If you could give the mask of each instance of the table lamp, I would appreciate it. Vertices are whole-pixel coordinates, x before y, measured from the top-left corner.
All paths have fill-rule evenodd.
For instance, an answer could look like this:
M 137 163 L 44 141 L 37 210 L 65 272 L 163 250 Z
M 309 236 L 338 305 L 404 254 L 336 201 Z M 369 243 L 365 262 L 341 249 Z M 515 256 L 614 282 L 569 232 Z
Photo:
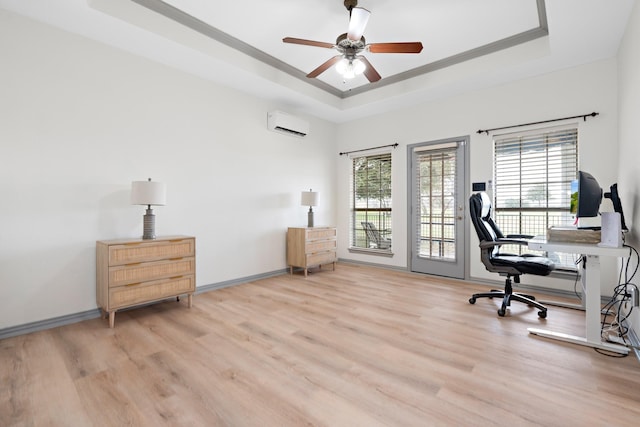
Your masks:
M 133 181 L 131 192 L 131 204 L 138 205 L 147 205 L 146 214 L 143 217 L 143 239 L 155 239 L 155 216 L 151 208 L 153 205 L 157 206 L 166 204 L 166 187 L 164 183 L 154 182 L 149 177 L 148 181 Z
M 301 206 L 309 206 L 308 217 L 308 227 L 311 228 L 314 226 L 314 214 L 312 208 L 313 206 L 317 206 L 318 202 L 318 192 L 314 192 L 310 189 L 309 191 L 303 191 L 301 194 Z

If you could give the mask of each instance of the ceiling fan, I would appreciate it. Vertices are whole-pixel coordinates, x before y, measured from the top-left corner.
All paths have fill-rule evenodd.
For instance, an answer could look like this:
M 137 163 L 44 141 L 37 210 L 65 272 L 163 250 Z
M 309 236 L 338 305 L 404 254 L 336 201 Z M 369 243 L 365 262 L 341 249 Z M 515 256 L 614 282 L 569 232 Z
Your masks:
M 348 32 L 338 36 L 335 44 L 297 38 L 287 37 L 283 38 L 283 42 L 288 43 L 335 49 L 340 53 L 322 64 L 307 75 L 308 78 L 315 78 L 335 64 L 338 71 L 345 78 L 353 78 L 356 74 L 364 73 L 365 77 L 372 83 L 380 80 L 381 76 L 364 56 L 360 54 L 365 50 L 374 53 L 420 53 L 423 48 L 422 42 L 405 42 L 375 43 L 367 44 L 363 35 L 370 14 L 368 10 L 357 6 L 357 0 L 344 0 L 344 5 L 350 13 Z

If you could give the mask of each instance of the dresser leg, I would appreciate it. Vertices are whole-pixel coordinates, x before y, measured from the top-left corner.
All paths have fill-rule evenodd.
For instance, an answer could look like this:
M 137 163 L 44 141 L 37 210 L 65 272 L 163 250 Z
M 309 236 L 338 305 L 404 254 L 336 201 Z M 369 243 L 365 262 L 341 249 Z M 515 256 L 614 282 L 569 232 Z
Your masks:
M 188 307 L 191 308 L 193 304 L 193 294 L 189 294 L 188 297 Z
M 114 328 L 115 324 L 115 311 L 111 311 L 110 313 L 109 311 L 109 326 L 110 328 Z
M 304 270 L 304 274 L 306 278 L 308 275 L 308 270 L 305 266 Z

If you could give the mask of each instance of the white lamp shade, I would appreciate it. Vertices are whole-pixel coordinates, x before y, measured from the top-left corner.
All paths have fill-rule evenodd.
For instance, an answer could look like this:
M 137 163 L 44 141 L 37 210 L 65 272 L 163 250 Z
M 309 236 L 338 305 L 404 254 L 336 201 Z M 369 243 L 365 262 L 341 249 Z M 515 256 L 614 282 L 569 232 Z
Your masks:
M 133 181 L 131 189 L 131 204 L 138 205 L 166 205 L 166 184 L 152 181 L 148 181 Z
M 308 191 L 303 191 L 301 194 L 301 205 L 304 206 L 317 206 L 318 202 L 318 192 Z

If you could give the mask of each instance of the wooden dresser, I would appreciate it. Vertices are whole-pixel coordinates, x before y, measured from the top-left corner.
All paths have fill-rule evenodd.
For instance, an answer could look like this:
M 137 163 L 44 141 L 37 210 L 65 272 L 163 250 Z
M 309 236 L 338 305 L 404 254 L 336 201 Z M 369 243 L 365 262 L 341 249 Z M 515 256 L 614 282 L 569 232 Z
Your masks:
M 335 271 L 335 263 L 337 260 L 337 233 L 335 227 L 325 227 L 299 228 L 289 227 L 287 234 L 287 264 L 292 275 L 294 267 L 300 267 L 304 269 L 305 277 L 308 273 L 308 268 L 315 266 L 321 267 L 324 264 L 332 264 Z
M 187 236 L 169 236 L 151 240 L 129 239 L 98 241 L 96 248 L 96 293 L 97 305 L 102 309 L 103 317 L 108 314 L 110 328 L 114 327 L 116 311 L 124 308 L 188 294 L 188 306 L 192 307 L 192 300 L 196 285 L 195 276 L 195 238 Z

